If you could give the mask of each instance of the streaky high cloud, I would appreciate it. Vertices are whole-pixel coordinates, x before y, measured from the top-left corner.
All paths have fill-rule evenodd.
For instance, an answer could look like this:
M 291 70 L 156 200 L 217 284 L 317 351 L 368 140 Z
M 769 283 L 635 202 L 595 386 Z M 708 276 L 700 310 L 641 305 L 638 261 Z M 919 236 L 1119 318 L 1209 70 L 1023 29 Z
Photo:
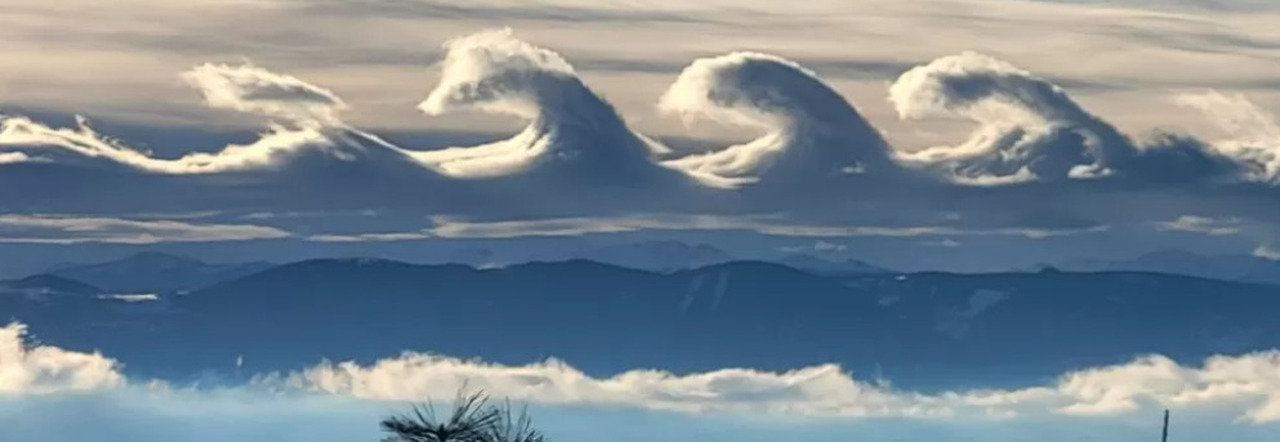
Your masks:
M 443 238 L 506 238 L 526 236 L 570 236 L 597 233 L 611 233 L 647 230 L 743 230 L 769 235 L 807 237 L 856 237 L 860 236 L 907 237 L 950 235 L 979 235 L 1018 236 L 1034 239 L 1108 231 L 1109 226 L 1099 226 L 1069 229 L 1002 228 L 992 229 L 968 229 L 952 226 L 873 226 L 804 224 L 775 215 L 740 216 L 692 215 L 637 215 L 632 216 L 605 218 L 563 218 L 503 221 L 470 221 L 442 216 L 432 217 L 434 226 L 421 232 Z
M 747 52 L 737 52 L 726 55 L 696 60 L 684 69 L 661 98 L 659 108 L 666 113 L 683 116 L 688 123 L 701 117 L 723 123 L 762 129 L 765 135 L 752 141 L 715 151 L 684 156 L 664 163 L 692 174 L 713 185 L 728 187 L 759 181 L 795 181 L 821 179 L 868 172 L 881 173 L 891 166 L 887 145 L 878 132 L 853 106 L 812 72 L 793 62 L 773 55 Z
M 69 244 L 90 243 L 139 244 L 151 244 L 167 242 L 196 242 L 237 241 L 284 238 L 290 236 L 288 232 L 272 227 L 244 224 L 201 224 L 170 220 L 138 220 L 109 217 L 98 217 L 27 214 L 0 214 L 0 242 L 17 243 Z
M 183 73 L 180 78 L 201 91 L 205 102 L 209 107 L 229 109 L 241 112 L 254 113 L 300 125 L 338 122 L 337 113 L 346 107 L 345 103 L 331 91 L 316 86 L 289 75 L 279 74 L 248 64 L 234 65 L 206 63 Z
M 127 379 L 120 371 L 120 363 L 97 353 L 81 353 L 50 346 L 30 346 L 26 339 L 27 327 L 20 323 L 12 323 L 0 328 L 0 395 L 11 394 L 48 394 L 72 391 L 82 391 L 115 388 L 125 385 Z
M 511 115 L 530 122 L 516 137 L 489 144 L 410 153 L 413 157 L 447 175 L 462 178 L 489 178 L 519 173 L 544 174 L 561 179 L 588 179 L 598 182 L 642 182 L 654 179 L 663 169 L 653 164 L 649 156 L 666 148 L 632 131 L 609 103 L 585 85 L 568 62 L 557 53 L 515 38 L 509 29 L 482 32 L 452 39 L 444 44 L 446 54 L 441 64 L 441 79 L 419 108 L 430 116 L 470 110 Z
M 1218 219 L 1206 217 L 1189 215 L 1184 215 L 1172 221 L 1158 222 L 1157 227 L 1162 230 L 1201 233 L 1217 236 L 1229 235 L 1233 235 L 1241 232 L 1242 224 L 1241 220 L 1237 219 Z
M 1095 179 L 1114 175 L 1136 179 L 1190 182 L 1235 174 L 1239 165 L 1211 151 L 1199 141 L 1183 136 L 1160 134 L 1148 145 L 1139 145 L 1110 124 L 1081 107 L 1062 89 L 1044 79 L 1004 61 L 973 52 L 965 52 L 958 55 L 943 57 L 904 73 L 890 88 L 889 99 L 901 118 L 951 117 L 968 119 L 979 125 L 967 141 L 959 145 L 934 147 L 914 152 L 899 152 L 899 159 L 926 168 L 939 170 L 958 183 L 972 185 L 1001 185 L 1038 180 Z
M 925 418 L 972 416 L 1002 419 L 1033 415 L 1110 416 L 1168 407 L 1213 409 L 1234 411 L 1240 420 L 1255 424 L 1280 423 L 1280 352 L 1273 351 L 1234 356 L 1214 356 L 1199 366 L 1184 366 L 1164 356 L 1144 356 L 1127 363 L 1070 372 L 1050 385 L 1016 390 L 975 390 L 928 394 L 897 390 L 884 383 L 863 381 L 834 365 L 822 365 L 781 372 L 734 369 L 679 375 L 657 370 L 633 370 L 608 378 L 593 378 L 557 359 L 515 367 L 420 353 L 408 353 L 367 365 L 327 362 L 303 371 L 259 378 L 259 383 L 372 399 L 395 400 L 420 400 L 430 397 L 445 397 L 464 386 L 518 399 L 542 403 L 615 405 L 679 412 L 711 412 Z

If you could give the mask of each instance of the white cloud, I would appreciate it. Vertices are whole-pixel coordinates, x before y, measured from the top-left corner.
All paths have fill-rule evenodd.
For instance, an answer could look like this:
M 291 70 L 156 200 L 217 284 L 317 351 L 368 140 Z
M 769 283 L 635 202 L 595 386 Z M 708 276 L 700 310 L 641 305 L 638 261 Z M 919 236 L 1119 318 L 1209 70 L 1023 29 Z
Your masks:
M 342 234 L 329 234 L 313 235 L 306 238 L 308 241 L 319 242 L 380 242 L 413 241 L 427 239 L 433 237 L 429 234 L 421 232 L 391 232 L 389 233 L 363 233 L 346 235 Z
M 882 384 L 860 381 L 832 364 L 781 372 L 729 369 L 683 375 L 651 370 L 634 370 L 606 378 L 594 378 L 556 359 L 517 367 L 417 353 L 408 353 L 364 366 L 354 363 L 327 363 L 286 375 L 260 378 L 257 382 L 369 399 L 420 400 L 430 397 L 447 397 L 463 385 L 519 400 L 556 404 L 620 405 L 647 409 L 696 413 L 711 412 L 848 416 L 853 417 L 888 416 L 926 418 L 970 416 L 996 418 L 1050 414 L 1073 416 L 1117 415 L 1162 407 L 1221 409 L 1238 411 L 1240 419 L 1257 424 L 1280 422 L 1280 352 L 1273 351 L 1237 356 L 1214 356 L 1198 367 L 1182 366 L 1163 356 L 1142 357 L 1129 363 L 1075 371 L 1048 385 L 1017 390 L 976 390 L 947 392 L 933 395 L 896 390 Z
M 348 106 L 340 98 L 330 91 L 308 83 L 289 75 L 278 74 L 249 64 L 237 66 L 207 63 L 196 67 L 182 74 L 181 78 L 202 92 L 206 104 L 211 107 L 230 109 L 242 112 L 256 113 L 302 125 L 319 124 L 330 124 L 338 122 L 337 113 Z
M 0 165 L 5 164 L 17 163 L 35 161 L 36 159 L 30 157 L 26 154 L 22 152 L 8 152 L 4 153 L 0 153 Z
M 168 242 L 195 242 L 238 241 L 287 238 L 289 233 L 273 227 L 241 224 L 198 224 L 169 220 L 132 220 L 123 218 L 50 215 L 0 214 L 0 242 L 19 243 L 67 244 L 88 243 L 145 244 Z
M 561 163 L 578 163 L 577 173 L 628 175 L 634 167 L 650 166 L 649 154 L 667 149 L 631 131 L 609 103 L 587 87 L 567 61 L 557 53 L 515 38 L 510 28 L 477 33 L 451 39 L 444 44 L 445 54 L 440 81 L 418 108 L 426 113 L 437 116 L 462 110 L 473 110 L 517 116 L 529 123 L 513 138 L 479 146 L 457 147 L 428 151 L 406 151 L 407 155 L 445 175 L 461 178 L 486 178 L 528 171 L 537 166 L 549 166 Z
M 123 294 L 103 295 L 99 296 L 99 299 L 110 300 L 116 300 L 128 303 L 132 303 L 151 302 L 159 300 L 159 296 L 155 294 L 147 294 Z
M 750 52 L 736 52 L 725 55 L 695 60 L 684 69 L 660 99 L 659 107 L 664 113 L 682 116 L 687 125 L 700 118 L 762 130 L 764 134 L 752 141 L 709 152 L 693 154 L 663 162 L 718 187 L 734 187 L 763 180 L 808 180 L 843 176 L 852 171 L 883 173 L 889 164 L 886 145 L 878 133 L 848 101 L 809 70 L 792 61 L 774 55 Z
M 215 153 L 193 152 L 176 159 L 160 159 L 101 135 L 91 128 L 85 119 L 77 118 L 77 128 L 54 128 L 24 117 L 0 115 L 0 155 L 28 159 L 28 152 L 40 153 L 40 161 L 85 165 L 123 166 L 145 172 L 167 174 L 200 174 L 277 167 L 283 158 L 310 149 L 333 153 L 338 157 L 337 145 L 328 133 L 317 128 L 295 129 L 273 127 L 258 140 L 246 145 L 230 145 Z
M 1272 243 L 1265 243 L 1255 248 L 1253 252 L 1253 256 L 1280 262 L 1280 248 L 1275 247 Z
M 659 215 L 606 218 L 566 218 L 531 220 L 473 222 L 445 217 L 433 217 L 434 226 L 424 231 L 436 236 L 448 238 L 505 238 L 525 236 L 571 236 L 598 233 L 613 233 L 646 230 L 746 230 L 768 235 L 810 237 L 854 237 L 861 236 L 906 237 L 948 235 L 1019 236 L 1034 239 L 1108 231 L 1108 226 L 1073 229 L 1004 228 L 992 229 L 968 229 L 946 226 L 879 226 L 811 225 L 796 223 L 774 216 Z
M 1156 222 L 1157 229 L 1165 231 L 1174 231 L 1200 233 L 1215 236 L 1235 235 L 1241 232 L 1242 221 L 1236 218 L 1220 219 L 1199 216 L 1185 215 L 1171 221 Z
M 783 247 L 779 249 L 786 252 L 799 252 L 810 251 L 827 253 L 844 251 L 848 249 L 848 245 L 820 240 L 810 245 Z
M 996 185 L 1017 183 L 1038 179 L 1058 179 L 1100 173 L 1114 166 L 1132 148 L 1118 132 L 1077 105 L 1062 89 L 1035 75 L 1001 60 L 973 52 L 966 52 L 958 55 L 940 58 L 903 74 L 890 88 L 889 98 L 901 118 L 956 117 L 973 121 L 979 126 L 965 143 L 953 146 L 941 146 L 899 155 L 904 161 L 946 169 L 956 182 L 975 185 Z
M 25 339 L 27 326 L 19 323 L 12 323 L 0 329 L 0 395 L 13 394 L 47 394 L 71 391 L 83 391 L 122 387 L 126 381 L 117 362 L 96 353 L 91 354 L 70 351 L 50 346 L 28 346 Z
M 1178 104 L 1200 110 L 1207 118 L 1229 134 L 1230 138 L 1213 144 L 1214 150 L 1251 166 L 1246 171 L 1253 180 L 1275 183 L 1280 180 L 1280 124 L 1272 114 L 1254 104 L 1245 96 L 1238 94 L 1229 95 L 1211 91 L 1202 93 L 1178 95 L 1174 100 Z

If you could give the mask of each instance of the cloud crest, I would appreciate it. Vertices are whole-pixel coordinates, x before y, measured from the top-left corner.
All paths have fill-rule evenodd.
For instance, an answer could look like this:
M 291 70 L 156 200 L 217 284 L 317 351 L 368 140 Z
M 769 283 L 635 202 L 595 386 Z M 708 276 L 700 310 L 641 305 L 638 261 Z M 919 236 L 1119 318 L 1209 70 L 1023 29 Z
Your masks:
M 1162 134 L 1151 144 L 1140 147 L 1110 124 L 1081 107 L 1062 89 L 1044 79 L 1004 61 L 974 52 L 966 52 L 935 60 L 904 73 L 890 88 L 889 99 L 902 119 L 937 117 L 961 118 L 972 121 L 979 126 L 965 143 L 952 146 L 940 146 L 897 155 L 905 162 L 941 172 L 957 183 L 971 185 L 1000 185 L 1034 181 L 1055 181 L 1069 179 L 1096 179 L 1116 175 L 1127 178 L 1148 179 L 1196 180 L 1234 173 L 1236 165 L 1210 151 L 1199 141 L 1185 137 Z
M 716 57 L 698 59 L 684 69 L 660 99 L 659 107 L 664 113 L 682 116 L 687 122 L 699 119 L 763 129 L 766 134 L 750 142 L 706 153 L 694 154 L 663 162 L 719 187 L 732 187 L 759 181 L 794 181 L 834 177 L 871 171 L 882 173 L 891 165 L 887 155 L 887 145 L 878 132 L 853 106 L 810 71 L 791 61 L 772 55 L 748 52 L 736 52 Z
M 448 176 L 459 178 L 491 178 L 521 173 L 583 178 L 597 181 L 644 182 L 652 179 L 663 169 L 653 164 L 649 155 L 665 148 L 632 131 L 609 103 L 585 85 L 568 62 L 557 53 L 515 38 L 511 30 L 503 29 L 462 36 L 446 42 L 440 82 L 418 107 L 430 116 L 469 110 L 512 115 L 530 122 L 516 137 L 484 145 L 409 153 L 412 157 Z

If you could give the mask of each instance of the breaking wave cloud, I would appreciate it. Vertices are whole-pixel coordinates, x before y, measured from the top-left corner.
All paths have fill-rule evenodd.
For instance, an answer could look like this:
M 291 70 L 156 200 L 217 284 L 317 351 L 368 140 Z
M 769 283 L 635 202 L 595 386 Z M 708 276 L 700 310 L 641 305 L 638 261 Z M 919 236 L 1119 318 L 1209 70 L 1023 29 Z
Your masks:
M 184 81 L 199 90 L 207 106 L 263 116 L 269 129 L 256 141 L 211 152 L 189 152 L 176 158 L 162 158 L 96 132 L 83 118 L 72 127 L 56 128 L 19 115 L 0 115 L 0 168 L 33 163 L 122 169 L 154 174 L 185 175 L 232 173 L 270 173 L 289 168 L 307 169 L 305 159 L 375 166 L 362 172 L 408 171 L 432 178 L 433 187 L 475 179 L 510 179 L 592 185 L 606 188 L 645 187 L 652 183 L 698 183 L 709 189 L 728 189 L 776 183 L 784 188 L 854 176 L 910 177 L 963 186 L 1005 186 L 1034 181 L 1117 180 L 1170 183 L 1276 183 L 1280 172 L 1276 124 L 1270 116 L 1242 98 L 1209 95 L 1179 97 L 1180 103 L 1208 110 L 1208 115 L 1233 133 L 1233 139 L 1212 143 L 1162 132 L 1139 142 L 1077 104 L 1061 87 L 1007 62 L 971 52 L 941 58 L 907 71 L 889 88 L 889 99 L 902 119 L 942 117 L 970 120 L 978 126 L 963 143 L 913 150 L 892 147 L 849 101 L 804 67 L 775 55 L 741 52 L 696 60 L 684 69 L 658 102 L 666 114 L 756 128 L 762 136 L 745 143 L 706 152 L 677 152 L 629 128 L 613 106 L 589 88 L 567 60 L 555 52 L 515 38 L 509 29 L 460 36 L 445 43 L 439 83 L 418 107 L 429 115 L 474 111 L 507 115 L 528 121 L 526 127 L 513 137 L 484 145 L 425 150 L 400 147 L 343 122 L 340 113 L 349 106 L 335 93 L 292 76 L 249 65 L 203 64 L 181 74 Z
M 0 155 L 21 155 L 20 160 L 73 165 L 124 168 L 155 174 L 209 174 L 279 169 L 298 157 L 312 154 L 344 161 L 353 161 L 364 154 L 366 147 L 353 142 L 354 138 L 340 126 L 337 113 L 347 106 L 333 93 L 290 76 L 275 73 L 250 65 L 237 66 L 204 64 L 182 74 L 183 79 L 201 92 L 208 106 L 261 115 L 271 119 L 268 130 L 257 141 L 244 145 L 229 145 L 216 152 L 192 152 L 175 159 L 158 158 L 96 132 L 84 118 L 78 118 L 75 128 L 54 128 L 20 116 L 0 116 Z
M 446 175 L 461 178 L 486 178 L 523 173 L 549 173 L 599 181 L 639 182 L 653 178 L 660 168 L 649 159 L 666 148 L 632 131 L 610 104 L 585 85 L 568 62 L 557 53 L 514 38 L 510 30 L 496 30 L 465 36 L 448 41 L 439 84 L 418 107 L 429 116 L 471 110 L 514 116 L 528 121 L 528 125 L 514 137 L 485 145 L 416 152 L 410 155 Z
M 1037 180 L 1096 179 L 1114 175 L 1143 179 L 1195 179 L 1228 175 L 1235 172 L 1238 165 L 1194 139 L 1164 134 L 1148 145 L 1139 145 L 1105 121 L 1084 109 L 1056 85 L 1004 61 L 973 52 L 944 57 L 904 73 L 891 87 L 889 98 L 901 117 L 907 119 L 940 116 L 967 119 L 979 125 L 968 140 L 959 145 L 934 147 L 897 155 L 904 162 L 940 172 L 957 183 L 973 185 L 1002 185 Z
M 679 115 L 688 120 L 703 118 L 719 122 L 762 129 L 766 134 L 752 141 L 711 152 L 686 156 L 663 163 L 687 172 L 712 185 L 730 187 L 756 182 L 792 181 L 871 172 L 884 172 L 890 165 L 886 144 L 878 132 L 853 106 L 810 71 L 791 61 L 768 54 L 740 52 L 722 56 L 696 60 L 684 70 L 661 98 L 660 109 L 667 113 Z

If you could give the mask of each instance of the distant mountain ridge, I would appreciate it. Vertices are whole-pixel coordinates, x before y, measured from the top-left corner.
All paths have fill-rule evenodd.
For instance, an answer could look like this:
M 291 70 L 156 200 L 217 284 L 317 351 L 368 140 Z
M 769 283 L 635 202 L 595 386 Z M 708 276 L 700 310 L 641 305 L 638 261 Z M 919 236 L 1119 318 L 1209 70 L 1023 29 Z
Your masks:
M 1077 260 L 1066 262 L 1056 266 L 1064 270 L 1083 271 L 1144 271 L 1193 276 L 1215 279 L 1280 285 L 1280 262 L 1250 255 L 1220 255 L 1212 256 L 1177 250 L 1166 250 L 1147 253 L 1128 260 Z
M 162 296 L 158 302 L 91 304 L 73 300 L 32 304 L 21 297 L 0 297 L 47 342 L 73 349 L 100 350 L 125 362 L 127 368 L 148 376 L 176 378 L 205 370 L 226 370 L 241 355 L 247 371 L 264 372 L 302 368 L 324 359 L 368 362 L 414 350 L 516 365 L 555 356 L 599 377 L 641 367 L 687 372 L 733 367 L 781 370 L 834 361 L 859 374 L 879 370 L 900 386 L 923 389 L 1039 382 L 1074 367 L 1120 362 L 1141 354 L 1157 353 L 1192 362 L 1209 355 L 1280 347 L 1280 326 L 1272 317 L 1280 305 L 1280 287 L 1143 272 L 1082 273 L 1058 271 L 969 275 L 930 272 L 824 276 L 774 263 L 737 261 L 669 272 L 645 271 L 585 260 L 532 263 L 482 269 L 464 265 L 422 265 L 379 259 L 320 259 L 281 265 L 183 295 Z
M 92 264 L 66 265 L 49 270 L 49 274 L 84 282 L 110 291 L 126 293 L 163 292 L 194 290 L 270 268 L 273 264 L 262 262 L 231 264 L 213 264 L 187 257 L 157 252 L 142 252 L 115 260 Z

